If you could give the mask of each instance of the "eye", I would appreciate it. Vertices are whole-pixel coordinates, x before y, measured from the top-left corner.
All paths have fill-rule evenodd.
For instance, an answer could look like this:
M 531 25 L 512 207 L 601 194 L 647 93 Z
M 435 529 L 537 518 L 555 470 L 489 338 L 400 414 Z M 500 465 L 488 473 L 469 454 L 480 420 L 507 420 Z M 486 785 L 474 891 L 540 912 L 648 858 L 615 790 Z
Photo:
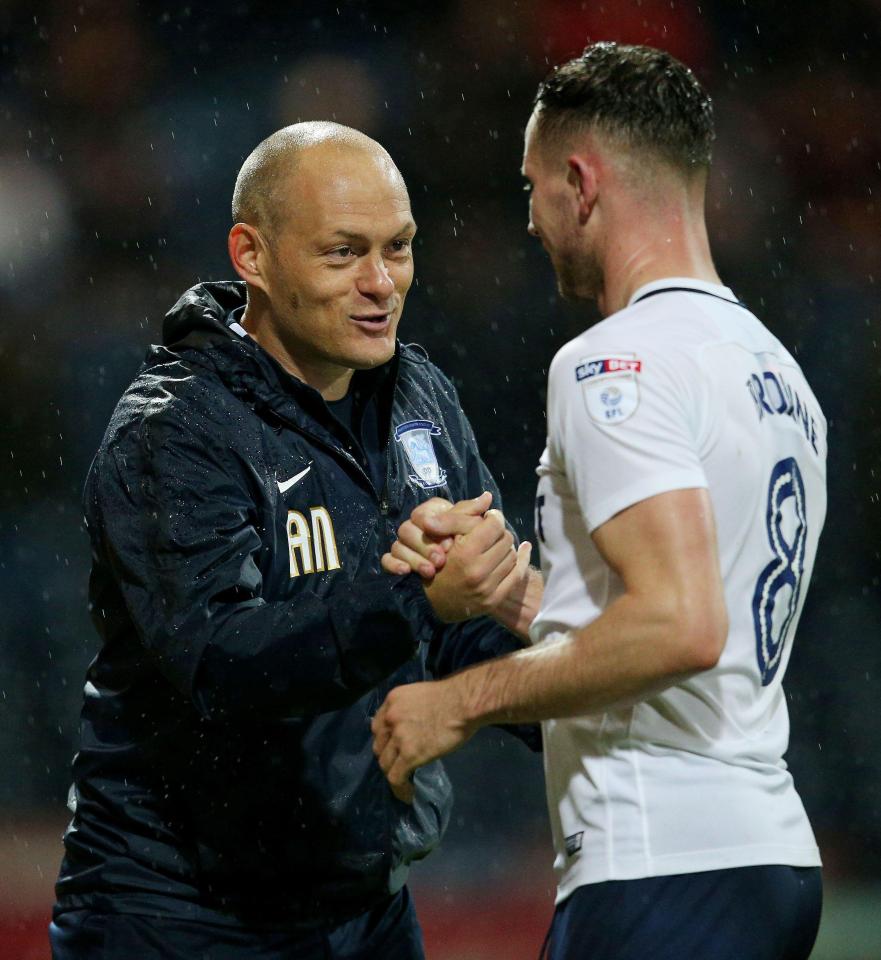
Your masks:
M 336 259 L 347 259 L 350 257 L 355 255 L 352 247 L 344 245 L 333 249 L 329 252 L 329 257 Z
M 389 249 L 394 253 L 399 254 L 408 252 L 411 247 L 411 240 L 406 238 L 400 238 L 395 240 L 389 245 Z

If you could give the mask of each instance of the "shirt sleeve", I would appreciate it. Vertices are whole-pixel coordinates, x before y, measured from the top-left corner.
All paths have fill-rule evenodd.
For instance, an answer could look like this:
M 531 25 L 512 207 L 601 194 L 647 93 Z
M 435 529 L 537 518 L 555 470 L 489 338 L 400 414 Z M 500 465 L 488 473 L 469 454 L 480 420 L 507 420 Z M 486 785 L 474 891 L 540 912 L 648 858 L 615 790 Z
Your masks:
M 562 465 L 591 532 L 626 508 L 658 494 L 678 489 L 707 487 L 707 479 L 700 458 L 698 438 L 700 374 L 696 364 L 628 341 L 607 345 L 589 343 L 580 353 L 569 348 L 556 357 L 549 376 L 549 451 L 553 460 Z

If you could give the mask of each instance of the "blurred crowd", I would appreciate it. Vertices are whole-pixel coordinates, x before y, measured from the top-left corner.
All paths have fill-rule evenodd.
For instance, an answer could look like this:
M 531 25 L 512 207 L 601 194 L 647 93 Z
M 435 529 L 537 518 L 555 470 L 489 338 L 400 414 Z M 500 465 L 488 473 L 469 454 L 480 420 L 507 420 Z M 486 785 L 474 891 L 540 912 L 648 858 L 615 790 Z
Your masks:
M 85 668 L 96 648 L 86 601 L 89 556 L 78 503 L 84 475 L 116 400 L 151 342 L 160 340 L 162 315 L 190 284 L 232 276 L 224 253 L 233 181 L 244 156 L 272 130 L 300 119 L 333 119 L 362 129 L 387 146 L 407 180 L 418 225 L 417 276 L 401 326 L 402 339 L 419 341 L 456 382 L 513 521 L 524 536 L 530 535 L 535 464 L 544 442 L 544 384 L 553 352 L 595 317 L 590 308 L 561 303 L 542 251 L 526 234 L 527 206 L 519 170 L 523 131 L 536 86 L 553 64 L 577 54 L 589 40 L 608 39 L 663 46 L 692 66 L 714 96 L 718 133 L 710 196 L 711 233 L 721 276 L 797 356 L 830 421 L 829 514 L 787 684 L 792 718 L 791 764 L 831 870 L 856 877 L 881 870 L 881 394 L 878 287 L 881 277 L 881 87 L 878 70 L 881 2 L 868 0 L 823 3 L 522 0 L 274 3 L 246 0 L 185 5 L 133 0 L 7 1 L 0 6 L 0 555 L 0 813 L 63 810 Z M 511 837 L 546 839 L 540 761 L 489 734 L 450 762 L 460 799 L 449 842 L 487 863 Z

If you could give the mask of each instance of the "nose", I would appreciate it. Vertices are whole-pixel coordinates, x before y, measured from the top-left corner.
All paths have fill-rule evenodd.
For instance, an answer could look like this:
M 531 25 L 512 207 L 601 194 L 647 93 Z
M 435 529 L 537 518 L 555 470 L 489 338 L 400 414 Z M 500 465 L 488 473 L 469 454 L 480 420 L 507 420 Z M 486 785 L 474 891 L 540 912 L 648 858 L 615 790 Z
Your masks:
M 380 300 L 386 300 L 393 294 L 395 287 L 394 282 L 390 276 L 385 262 L 380 258 L 376 259 L 365 257 L 362 269 L 359 274 L 357 287 L 361 293 L 372 298 Z
M 527 231 L 530 236 L 535 237 L 539 236 L 538 232 L 530 216 L 530 218 L 528 222 Z

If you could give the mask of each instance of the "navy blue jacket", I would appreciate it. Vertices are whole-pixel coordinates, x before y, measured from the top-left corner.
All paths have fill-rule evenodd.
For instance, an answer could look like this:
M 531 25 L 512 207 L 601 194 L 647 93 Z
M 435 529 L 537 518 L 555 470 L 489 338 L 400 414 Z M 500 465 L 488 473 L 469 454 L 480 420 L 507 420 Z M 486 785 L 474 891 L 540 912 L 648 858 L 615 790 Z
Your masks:
M 374 403 L 387 448 L 368 451 L 331 415 L 320 394 L 285 372 L 257 343 L 230 330 L 231 313 L 244 303 L 244 283 L 209 283 L 189 290 L 167 316 L 162 339 L 121 398 L 87 478 L 84 505 L 92 545 L 91 614 L 104 645 L 88 671 L 71 799 L 74 812 L 57 889 L 57 911 L 81 907 L 117 912 L 186 915 L 214 922 L 265 925 L 331 922 L 367 909 L 404 884 L 408 864 L 437 846 L 449 817 L 451 788 L 439 761 L 417 771 L 413 807 L 395 800 L 372 754 L 371 718 L 391 687 L 447 673 L 517 647 L 515 637 L 487 619 L 451 626 L 436 621 L 416 577 L 392 578 L 380 571 L 380 558 L 415 505 L 436 494 L 455 501 L 490 489 L 499 498 L 451 382 L 417 349 L 400 345 L 392 361 L 375 371 L 355 373 L 355 386 Z M 385 483 L 374 485 L 368 467 L 386 453 Z M 535 728 L 516 731 L 535 746 Z

